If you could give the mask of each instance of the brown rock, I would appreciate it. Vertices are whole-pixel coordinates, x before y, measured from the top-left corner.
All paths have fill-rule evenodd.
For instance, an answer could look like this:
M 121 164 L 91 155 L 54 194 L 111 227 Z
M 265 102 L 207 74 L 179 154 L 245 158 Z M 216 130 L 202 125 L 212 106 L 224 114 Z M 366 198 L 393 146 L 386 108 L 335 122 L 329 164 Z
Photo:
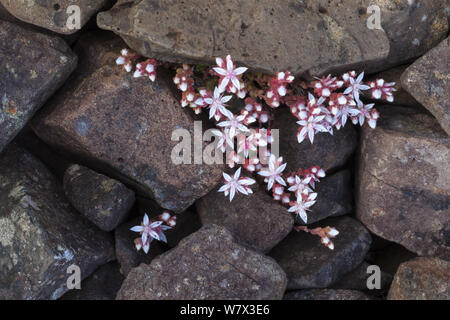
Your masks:
M 77 59 L 63 40 L 25 29 L 11 23 L 0 20 L 0 151 L 13 139 L 48 98 L 59 88 L 76 66 Z
M 156 83 L 143 78 L 136 79 L 114 64 L 113 55 L 120 51 L 120 46 L 110 48 L 108 40 L 94 45 L 94 47 L 105 45 L 109 54 L 102 55 L 103 60 L 94 58 L 91 66 L 87 60 L 81 62 L 82 70 L 71 82 L 71 86 L 51 103 L 34 121 L 33 128 L 36 134 L 49 144 L 56 146 L 75 156 L 82 163 L 89 163 L 89 167 L 105 173 L 130 185 L 141 194 L 155 199 L 161 207 L 181 213 L 196 200 L 211 190 L 221 179 L 222 166 L 202 164 L 175 164 L 171 158 L 173 148 L 180 142 L 172 141 L 172 132 L 177 129 L 185 129 L 194 137 L 194 121 L 171 93 L 172 86 L 165 71 L 160 69 Z M 92 52 L 97 56 L 102 50 L 94 52 L 85 48 L 85 58 Z M 89 37 L 85 43 L 79 45 L 90 45 Z
M 287 163 L 286 172 L 296 172 L 299 168 L 304 169 L 317 165 L 327 171 L 331 170 L 335 170 L 345 165 L 345 164 L 356 149 L 358 139 L 356 131 L 350 122 L 343 128 L 339 130 L 335 130 L 333 135 L 326 133 L 320 133 L 315 136 L 313 145 L 308 139 L 299 144 L 296 137 L 299 127 L 296 123 L 296 118 L 290 113 L 288 109 L 280 109 L 275 114 L 275 118 L 272 124 L 272 129 L 279 129 L 279 144 L 280 154 Z
M 148 300 L 173 299 L 199 299 L 203 300 L 228 299 L 251 300 L 268 299 L 282 299 L 286 285 L 286 276 L 282 270 L 272 259 L 236 244 L 231 235 L 225 228 L 214 225 L 208 225 L 181 241 L 177 247 L 153 260 L 150 265 L 142 264 L 130 272 L 118 294 L 116 299 L 123 300 L 143 299 Z
M 115 229 L 115 246 L 116 256 L 121 268 L 121 271 L 123 275 L 127 276 L 130 271 L 142 263 L 149 264 L 156 257 L 165 251 L 162 244 L 157 241 L 152 241 L 149 252 L 146 255 L 143 250 L 137 251 L 134 244 L 134 240 L 139 237 L 139 234 L 130 230 L 133 226 L 140 225 L 143 217 L 137 217 L 121 225 Z M 167 231 L 165 233 L 167 236 Z
M 101 229 L 107 231 L 112 231 L 122 222 L 133 205 L 135 201 L 135 197 L 134 192 L 118 181 L 96 172 L 88 168 L 75 164 L 67 168 L 64 178 L 63 187 L 66 197 L 76 209 Z
M 120 272 L 120 265 L 115 261 L 104 265 L 99 268 L 89 277 L 83 281 L 82 281 L 80 290 L 71 290 L 61 297 L 61 300 L 114 300 L 118 291 L 120 288 L 124 280 L 124 276 Z
M 401 264 L 394 278 L 388 297 L 389 300 L 450 300 L 450 263 L 446 261 L 435 258 L 418 258 Z
M 380 61 L 389 53 L 389 42 L 383 30 L 371 30 L 366 27 L 366 16 L 359 13 L 361 7 L 366 9 L 372 1 L 362 0 L 357 7 L 352 0 L 328 1 L 309 0 L 300 2 L 294 1 L 253 0 L 244 2 L 236 0 L 211 2 L 202 0 L 187 3 L 180 1 L 145 0 L 128 2 L 120 1 L 111 11 L 99 13 L 97 23 L 103 29 L 114 31 L 122 37 L 130 47 L 144 55 L 175 62 L 213 63 L 215 57 L 230 54 L 240 64 L 244 64 L 253 69 L 270 73 L 287 69 L 297 75 L 308 71 L 314 74 L 323 73 L 333 70 L 360 66 L 369 61 Z
M 434 115 L 444 130 L 450 135 L 450 37 L 441 42 L 438 46 L 419 59 L 406 70 L 402 77 L 402 86 Z
M 73 13 L 67 13 L 69 6 L 74 5 L 78 6 L 80 10 L 80 28 L 95 14 L 104 7 L 108 0 L 92 0 L 88 1 L 80 0 L 37 1 L 0 0 L 1 4 L 12 14 L 21 20 L 53 31 L 58 33 L 67 34 L 71 34 L 76 32 L 80 29 L 72 29 L 67 26 L 67 22 L 72 17 Z
M 217 187 L 207 195 L 196 202 L 196 206 L 201 218 L 202 224 L 215 224 L 223 226 L 231 232 L 238 243 L 254 250 L 261 252 L 267 252 L 282 240 L 292 229 L 294 222 L 292 215 L 288 212 L 286 207 L 277 202 L 261 187 L 252 188 L 254 193 L 248 196 L 240 194 L 236 195 L 232 202 L 222 193 L 218 193 Z
M 349 217 L 328 218 L 320 223 L 321 227 L 329 226 L 335 227 L 340 233 L 333 241 L 335 250 L 331 250 L 321 244 L 319 237 L 303 232 L 294 231 L 269 253 L 280 265 L 286 273 L 288 277 L 288 289 L 323 288 L 328 287 L 343 276 L 357 267 L 361 264 L 370 246 L 371 240 L 369 232 L 357 221 Z M 318 224 L 311 227 L 319 226 Z
M 286 293 L 283 300 L 371 300 L 371 298 L 364 293 L 360 291 L 354 290 L 344 290 L 322 289 L 309 289 L 305 290 L 293 291 Z
M 411 251 L 420 255 L 440 257 L 444 259 L 450 259 L 450 175 L 448 169 L 450 158 L 450 138 L 439 127 L 434 118 L 411 108 L 390 106 L 381 109 L 381 119 L 376 129 L 362 128 L 359 170 L 357 181 L 357 216 L 371 231 L 379 236 L 402 245 Z
M 114 259 L 113 241 L 109 234 L 99 230 L 81 216 L 67 203 L 54 178 L 42 163 L 23 150 L 13 144 L 2 152 L 0 160 L 0 299 L 57 299 L 67 291 L 68 267 L 74 264 L 80 268 L 82 278 L 86 278 L 100 266 Z

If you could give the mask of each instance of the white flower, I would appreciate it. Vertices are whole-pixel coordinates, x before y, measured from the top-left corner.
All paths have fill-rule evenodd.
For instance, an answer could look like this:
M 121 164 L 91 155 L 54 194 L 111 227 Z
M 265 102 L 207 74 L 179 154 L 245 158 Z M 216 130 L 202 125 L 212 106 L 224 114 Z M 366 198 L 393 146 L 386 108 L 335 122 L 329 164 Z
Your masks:
M 225 127 L 226 131 L 228 131 L 230 138 L 233 138 L 240 132 L 246 132 L 250 130 L 242 123 L 245 119 L 245 115 L 241 115 L 237 116 L 234 115 L 230 112 L 227 116 L 229 120 L 218 123 L 217 126 L 221 127 Z
M 298 142 L 300 143 L 306 138 L 307 134 L 311 143 L 312 144 L 314 140 L 314 136 L 316 132 L 327 132 L 328 130 L 323 126 L 322 122 L 325 117 L 324 115 L 317 116 L 311 115 L 306 119 L 308 120 L 303 120 L 297 121 L 297 125 L 298 124 L 303 127 L 299 130 L 299 131 L 297 135 Z
M 292 185 L 288 190 L 295 193 L 297 197 L 301 196 L 301 194 L 303 194 L 308 195 L 308 194 L 313 191 L 308 187 L 308 185 L 311 181 L 312 177 L 307 177 L 302 180 L 301 178 L 296 175 L 295 177 L 295 181 Z
M 224 192 L 225 196 L 229 196 L 231 202 L 234 198 L 236 191 L 246 195 L 251 194 L 252 190 L 247 186 L 254 184 L 256 181 L 253 179 L 246 177 L 240 177 L 241 169 L 240 167 L 234 174 L 233 177 L 223 172 L 223 176 L 225 180 L 225 184 L 217 192 Z
M 282 157 L 276 159 L 275 155 L 271 154 L 269 161 L 269 167 L 262 170 L 257 173 L 265 178 L 265 181 L 268 185 L 268 190 L 270 190 L 275 182 L 275 181 L 280 184 L 284 186 L 286 186 L 285 180 L 281 177 L 282 173 L 286 167 L 286 163 L 282 164 Z
M 164 230 L 171 229 L 171 227 L 163 225 L 163 221 L 155 221 L 151 222 L 149 219 L 147 214 L 145 214 L 143 221 L 140 226 L 135 226 L 130 229 L 132 231 L 141 233 L 142 247 L 145 253 L 148 253 L 150 245 L 150 242 L 154 239 L 162 241 L 167 242 L 167 240 L 163 232 Z M 140 248 L 140 244 L 136 246 L 139 251 Z
M 349 77 L 350 84 L 344 92 L 344 94 L 352 94 L 355 100 L 358 102 L 360 101 L 359 96 L 360 91 L 363 90 L 367 90 L 371 88 L 367 85 L 363 84 L 362 81 L 364 76 L 364 72 L 360 72 L 362 73 L 355 79 L 353 77 Z
M 226 150 L 227 145 L 233 148 L 233 140 L 234 139 L 230 138 L 229 133 L 221 130 L 213 129 L 211 132 L 216 136 L 218 137 L 217 146 L 216 148 L 222 150 L 220 151 L 225 152 Z
M 209 114 L 209 118 L 215 117 L 216 121 L 220 120 L 220 115 L 216 115 L 217 111 L 225 116 L 230 117 L 232 114 L 226 107 L 225 103 L 229 102 L 231 100 L 232 96 L 224 96 L 223 98 L 218 88 L 216 86 L 212 99 L 211 97 L 203 98 L 204 102 L 208 104 L 210 109 Z
M 310 193 L 306 200 L 304 200 L 302 196 L 298 197 L 297 196 L 297 201 L 293 202 L 290 203 L 291 206 L 288 211 L 297 214 L 306 224 L 307 222 L 307 216 L 306 211 L 309 211 L 311 206 L 315 204 L 315 200 L 317 197 L 317 193 Z
M 243 74 L 249 68 L 241 67 L 234 69 L 234 64 L 232 60 L 230 54 L 226 58 L 226 64 L 222 58 L 216 58 L 216 62 L 218 66 L 212 69 L 221 76 L 221 79 L 219 87 L 220 92 L 224 92 L 231 81 L 231 83 L 237 91 L 241 90 L 241 85 L 238 76 Z

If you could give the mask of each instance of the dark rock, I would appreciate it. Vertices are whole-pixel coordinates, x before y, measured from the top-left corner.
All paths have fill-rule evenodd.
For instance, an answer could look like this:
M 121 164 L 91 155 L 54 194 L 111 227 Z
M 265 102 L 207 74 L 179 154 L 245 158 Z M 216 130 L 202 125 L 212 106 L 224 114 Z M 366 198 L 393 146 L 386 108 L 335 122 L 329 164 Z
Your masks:
M 68 168 L 65 174 L 63 186 L 66 197 L 76 209 L 101 229 L 107 231 L 112 231 L 123 221 L 133 205 L 135 200 L 134 192 L 118 181 L 98 173 L 88 168 L 75 164 Z
M 335 289 L 358 290 L 362 290 L 364 291 L 369 290 L 367 283 L 368 278 L 374 273 L 370 272 L 367 272 L 368 268 L 371 264 L 364 262 L 355 269 L 341 277 L 337 282 L 329 287 Z M 380 267 L 381 274 L 380 275 L 380 290 L 384 290 L 388 289 L 392 281 L 392 275 L 386 272 Z M 370 292 L 378 290 L 379 289 L 371 289 Z
M 82 278 L 86 278 L 100 266 L 114 259 L 113 241 L 110 235 L 96 228 L 69 206 L 53 177 L 43 164 L 28 153 L 13 144 L 5 149 L 0 159 L 0 299 L 57 299 L 67 291 L 68 267 L 74 264 L 80 268 Z
M 345 171 L 340 171 L 330 176 L 326 177 L 319 182 L 315 184 L 315 190 L 318 194 L 317 203 L 311 207 L 311 211 L 307 213 L 308 217 L 307 224 L 311 224 L 329 217 L 333 217 L 348 214 L 353 210 L 353 196 L 351 184 L 351 175 L 349 170 L 343 170 Z M 304 224 L 300 217 L 296 217 L 296 224 Z
M 435 256 L 450 260 L 450 177 L 448 166 L 450 159 L 450 138 L 442 131 L 434 118 L 411 108 L 391 107 L 380 108 L 381 118 L 376 129 L 363 128 L 362 133 L 359 166 L 359 173 L 357 179 L 357 217 L 374 233 L 381 237 L 398 243 L 419 255 Z
M 389 274 L 390 274 L 392 278 L 395 274 L 398 268 L 402 263 L 413 259 L 417 257 L 417 255 L 411 252 L 402 246 L 396 243 L 392 243 L 388 247 L 375 251 L 374 252 L 370 251 L 367 258 L 371 264 L 377 264 L 381 269 Z
M 76 5 L 80 8 L 80 28 L 109 1 L 107 0 L 92 0 L 88 1 L 80 0 L 37 1 L 32 1 L 0 0 L 1 4 L 12 14 L 21 20 L 62 34 L 71 34 L 76 32 L 80 29 L 72 29 L 67 26 L 67 22 L 73 14 L 67 13 L 69 6 Z
M 214 225 L 208 225 L 181 241 L 177 247 L 153 260 L 150 265 L 142 264 L 130 272 L 118 294 L 116 299 L 123 300 L 143 299 L 148 300 L 171 299 L 204 299 L 208 300 L 225 299 L 255 300 L 260 299 L 282 299 L 286 285 L 286 276 L 283 271 L 272 259 L 245 248 L 235 243 L 231 235 L 225 228 Z
M 388 297 L 389 300 L 450 300 L 450 262 L 434 258 L 418 258 L 401 264 L 394 278 Z
M 358 14 L 359 7 L 349 0 L 339 1 L 326 1 L 320 2 L 313 0 L 298 2 L 289 1 L 258 0 L 244 1 L 232 0 L 224 2 L 196 1 L 195 6 L 191 3 L 146 0 L 129 2 L 121 1 L 110 11 L 99 13 L 97 21 L 100 28 L 114 31 L 124 39 L 128 45 L 142 54 L 164 60 L 177 62 L 212 63 L 215 57 L 230 54 L 237 61 L 253 69 L 270 73 L 287 70 L 299 74 L 309 71 L 314 75 L 338 69 L 345 69 L 351 66 L 360 66 L 369 61 L 380 61 L 389 53 L 389 42 L 383 30 L 371 30 L 366 27 L 366 16 Z M 363 0 L 360 7 L 368 8 L 370 1 Z
M 279 144 L 280 154 L 287 164 L 286 172 L 296 172 L 299 168 L 304 169 L 318 165 L 326 171 L 335 170 L 345 165 L 348 160 L 355 150 L 357 145 L 357 133 L 353 126 L 349 123 L 343 128 L 335 131 L 333 135 L 326 133 L 319 133 L 314 138 L 314 145 L 308 139 L 299 144 L 296 137 L 299 127 L 296 123 L 296 118 L 290 113 L 288 109 L 281 109 L 276 112 L 274 120 L 272 124 L 272 129 L 279 129 Z
M 14 138 L 42 105 L 61 85 L 75 68 L 77 63 L 77 59 L 65 42 L 61 39 L 25 29 L 16 25 L 0 20 L 0 144 L 0 151 Z
M 156 257 L 165 251 L 161 243 L 157 241 L 152 241 L 149 252 L 146 255 L 143 250 L 137 251 L 134 242 L 135 239 L 139 237 L 139 234 L 129 230 L 134 226 L 140 225 L 143 217 L 137 217 L 127 222 L 115 229 L 115 244 L 116 256 L 121 268 L 121 271 L 123 275 L 127 276 L 130 271 L 141 264 L 141 263 L 148 264 Z
M 401 82 L 403 87 L 434 115 L 447 134 L 450 135 L 450 43 L 450 38 L 446 38 L 436 47 L 419 59 L 406 70 L 402 76 Z
M 89 277 L 83 281 L 82 281 L 80 290 L 71 290 L 61 297 L 61 300 L 114 300 L 118 291 L 123 283 L 124 279 L 123 275 L 120 272 L 120 265 L 116 262 L 112 262 L 102 266 L 98 269 Z
M 285 271 L 288 277 L 288 289 L 324 288 L 329 286 L 346 274 L 359 266 L 362 262 L 369 248 L 371 241 L 370 233 L 360 223 L 353 219 L 348 217 L 340 217 L 338 218 L 330 218 L 321 222 L 320 227 L 333 226 L 341 233 L 333 240 L 334 244 L 334 250 L 331 250 L 321 244 L 319 237 L 303 232 L 294 231 L 268 254 L 275 259 Z
M 267 194 L 263 186 L 251 188 L 254 193 L 248 196 L 240 194 L 236 195 L 232 202 L 216 189 L 212 191 L 207 195 L 196 202 L 196 206 L 203 224 L 215 224 L 223 226 L 231 232 L 236 242 L 247 247 L 260 252 L 267 252 L 287 236 L 292 229 L 294 222 L 293 218 L 286 208 Z
M 222 166 L 202 164 L 177 164 L 172 161 L 172 150 L 179 142 L 172 140 L 173 131 L 177 129 L 186 129 L 192 138 L 194 134 L 194 121 L 172 94 L 172 88 L 166 72 L 162 69 L 158 72 L 158 78 L 155 83 L 143 78 L 136 79 L 116 65 L 112 57 L 120 52 L 120 46 L 111 48 L 106 41 L 94 45 L 94 48 L 105 45 L 104 51 L 110 53 L 93 59 L 92 66 L 85 66 L 87 60 L 81 62 L 83 70 L 72 82 L 70 88 L 40 113 L 33 122 L 33 128 L 36 134 L 49 144 L 56 146 L 80 159 L 82 164 L 89 163 L 88 167 L 130 185 L 140 194 L 155 199 L 161 207 L 179 213 L 184 211 L 197 199 L 209 192 L 221 180 Z M 97 57 L 100 51 L 84 50 L 87 58 L 91 52 Z M 88 38 L 82 45 L 89 46 L 96 38 Z M 113 38 L 112 43 L 118 44 Z
M 371 300 L 371 298 L 364 293 L 360 291 L 354 290 L 345 290 L 323 289 L 308 289 L 306 290 L 292 291 L 285 294 L 284 300 Z

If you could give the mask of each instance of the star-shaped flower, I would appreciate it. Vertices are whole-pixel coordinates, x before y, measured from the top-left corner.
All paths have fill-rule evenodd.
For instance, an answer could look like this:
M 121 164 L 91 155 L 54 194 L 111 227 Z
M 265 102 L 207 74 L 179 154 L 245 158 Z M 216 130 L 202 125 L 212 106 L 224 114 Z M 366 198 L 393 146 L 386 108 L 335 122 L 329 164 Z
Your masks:
M 228 88 L 232 92 L 240 91 L 242 89 L 241 87 L 240 76 L 249 68 L 243 67 L 235 68 L 235 67 L 230 55 L 227 55 L 225 62 L 222 58 L 216 58 L 216 62 L 218 66 L 212 69 L 220 76 L 219 87 L 220 92 L 224 92 Z
M 234 138 L 239 132 L 246 132 L 250 130 L 242 123 L 245 119 L 246 115 L 242 115 L 236 116 L 230 112 L 227 116 L 228 120 L 218 123 L 217 126 L 222 127 L 224 127 L 226 131 L 228 131 L 230 138 Z
M 225 184 L 217 192 L 224 192 L 225 196 L 229 196 L 230 202 L 232 201 L 237 191 L 241 193 L 247 195 L 253 193 L 249 185 L 255 184 L 256 180 L 246 177 L 240 177 L 241 171 L 241 167 L 233 174 L 235 175 L 231 176 L 226 173 L 222 173 L 225 180 Z
M 163 232 L 164 231 L 172 228 L 166 225 L 163 225 L 163 221 L 150 221 L 147 214 L 145 214 L 143 221 L 140 226 L 135 226 L 130 229 L 132 231 L 141 233 L 141 238 L 139 243 L 136 243 L 138 250 L 142 247 L 145 253 L 148 253 L 151 241 L 154 239 L 165 242 L 168 242 Z
M 265 168 L 258 172 L 258 174 L 264 177 L 265 177 L 265 182 L 266 182 L 268 186 L 267 190 L 269 190 L 274 186 L 272 185 L 276 182 L 283 186 L 287 186 L 283 178 L 282 177 L 282 173 L 286 167 L 287 163 L 282 164 L 283 158 L 281 157 L 277 159 L 276 159 L 275 155 L 271 154 L 269 161 L 269 167 Z
M 360 101 L 359 96 L 361 90 L 366 90 L 370 89 L 370 87 L 362 82 L 364 76 L 364 72 L 361 72 L 357 78 L 349 77 L 349 85 L 345 91 L 344 90 L 344 94 L 352 94 L 354 98 L 357 102 Z
M 220 92 L 218 87 L 215 87 L 214 93 L 212 97 L 208 97 L 203 99 L 205 103 L 209 105 L 210 110 L 209 111 L 209 116 L 210 120 L 213 116 L 218 122 L 220 120 L 221 116 L 221 114 L 225 116 L 230 117 L 232 116 L 232 114 L 226 107 L 225 103 L 229 102 L 230 101 L 232 97 L 231 95 L 227 96 L 223 96 Z

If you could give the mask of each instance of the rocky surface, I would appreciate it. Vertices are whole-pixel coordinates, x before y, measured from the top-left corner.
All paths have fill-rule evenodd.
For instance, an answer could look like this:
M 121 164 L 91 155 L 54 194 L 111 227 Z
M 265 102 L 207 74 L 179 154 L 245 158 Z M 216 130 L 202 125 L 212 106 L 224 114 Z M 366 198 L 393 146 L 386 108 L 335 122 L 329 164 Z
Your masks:
M 404 73 L 401 80 L 402 86 L 434 115 L 448 135 L 450 135 L 450 43 L 450 37 L 441 42 L 438 46 L 431 50 L 409 67 Z
M 305 141 L 299 144 L 296 136 L 300 125 L 296 124 L 297 119 L 286 109 L 277 110 L 275 114 L 275 118 L 272 124 L 272 129 L 279 129 L 279 151 L 287 165 L 286 172 L 296 172 L 299 168 L 306 169 L 312 166 L 319 166 L 327 171 L 333 171 L 344 166 L 357 147 L 358 137 L 355 129 L 349 122 L 345 127 L 340 130 L 335 130 L 333 135 L 326 133 L 319 133 L 315 135 L 313 145 L 309 141 Z
M 394 278 L 388 297 L 389 300 L 449 300 L 450 294 L 450 262 L 434 258 L 418 258 L 401 264 Z
M 76 67 L 77 59 L 65 42 L 61 39 L 25 29 L 14 24 L 0 20 L 0 151 L 15 137 L 47 99 L 58 89 Z
M 286 286 L 286 276 L 282 269 L 270 258 L 243 247 L 235 243 L 229 231 L 216 225 L 208 225 L 181 241 L 177 247 L 153 260 L 150 265 L 142 264 L 129 273 L 117 296 L 118 300 L 135 299 L 157 300 L 162 299 L 237 299 L 241 300 L 282 299 Z
M 349 170 L 343 170 L 326 177 L 316 184 L 315 192 L 318 192 L 318 199 L 315 205 L 313 205 L 308 213 L 308 219 L 307 224 L 311 224 L 329 217 L 341 216 L 352 212 L 353 206 L 353 195 L 351 183 L 351 174 Z M 296 216 L 296 224 L 305 224 L 300 218 Z
M 134 192 L 118 181 L 96 172 L 88 168 L 75 164 L 67 169 L 64 176 L 63 189 L 67 198 L 76 209 L 102 230 L 108 231 L 112 231 L 123 221 L 133 205 L 135 201 L 135 197 Z
M 246 1 L 244 5 L 241 1 L 211 2 L 198 0 L 195 5 L 177 1 L 169 3 L 162 1 L 145 0 L 128 2 L 120 1 L 112 10 L 98 14 L 98 24 L 101 28 L 113 31 L 122 36 L 128 45 L 144 55 L 170 61 L 211 63 L 215 57 L 230 54 L 238 61 L 254 69 L 272 73 L 276 71 L 289 70 L 296 74 L 308 73 L 315 75 L 352 68 L 364 68 L 373 71 L 386 69 L 386 65 L 394 66 L 425 53 L 445 37 L 448 30 L 447 12 L 448 2 L 444 0 L 432 1 L 421 0 L 412 2 L 398 1 L 393 2 L 360 0 L 357 4 L 352 0 L 328 1 Z M 367 12 L 370 5 L 376 5 L 380 10 L 381 29 L 366 27 L 372 15 Z
M 0 269 L 0 299 L 57 299 L 67 290 L 68 266 L 75 265 L 80 268 L 82 278 L 86 278 L 98 267 L 114 258 L 113 242 L 110 235 L 99 230 L 72 209 L 66 201 L 53 177 L 41 162 L 12 143 L 0 156 Z
M 70 27 L 71 18 L 73 15 L 74 10 L 68 11 L 70 6 L 75 5 L 79 7 L 80 17 L 80 28 L 95 14 L 104 7 L 108 0 L 91 0 L 87 1 L 83 0 L 69 0 L 47 1 L 28 1 L 6 0 L 0 0 L 0 3 L 13 15 L 19 19 L 32 24 L 63 34 L 71 34 L 79 31 L 79 29 L 68 27 L 68 20 Z
M 120 271 L 120 265 L 115 261 L 104 265 L 99 268 L 89 277 L 83 281 L 82 281 L 80 290 L 72 290 L 66 293 L 60 300 L 114 300 L 118 291 L 123 283 L 124 278 Z
M 84 49 L 85 57 L 92 53 L 98 58 L 81 62 L 83 68 L 62 96 L 58 97 L 37 116 L 33 123 L 34 132 L 45 141 L 89 162 L 92 168 L 103 167 L 111 177 L 127 182 L 139 192 L 156 200 L 161 207 L 178 212 L 183 212 L 197 199 L 209 192 L 221 179 L 221 166 L 201 164 L 177 164 L 172 161 L 172 149 L 179 143 L 172 140 L 173 131 L 177 129 L 185 129 L 194 137 L 194 121 L 182 107 L 172 94 L 172 86 L 165 71 L 161 69 L 158 73 L 158 80 L 153 83 L 143 78 L 135 79 L 115 65 L 112 56 L 120 52 L 120 44 L 111 49 L 111 42 L 105 40 L 106 44 L 94 44 L 94 48 L 104 46 L 103 51 L 110 53 L 98 57 L 100 50 Z M 89 38 L 78 46 L 90 46 Z M 117 44 L 116 39 L 112 39 L 113 44 Z
M 371 300 L 371 298 L 363 292 L 355 290 L 344 290 L 322 289 L 307 289 L 305 290 L 301 290 L 288 292 L 284 297 L 284 300 Z
M 434 118 L 428 115 L 412 109 L 397 107 L 381 108 L 381 119 L 375 131 L 363 128 L 362 132 L 357 185 L 357 217 L 374 233 L 386 239 L 399 243 L 408 249 L 420 255 L 433 256 L 450 259 L 450 207 L 450 178 L 448 167 L 450 156 L 450 138 L 442 131 Z
M 210 192 L 209 194 L 197 201 L 196 206 L 203 224 L 208 224 L 212 223 L 223 226 L 231 232 L 237 242 L 254 250 L 262 252 L 267 252 L 281 241 L 292 229 L 294 222 L 293 216 L 288 212 L 286 207 L 273 200 L 271 196 L 267 194 L 262 185 L 260 188 L 254 188 L 252 196 L 236 195 L 232 202 L 222 193 L 218 193 L 216 189 Z
M 331 69 L 346 68 L 370 61 L 379 61 L 389 54 L 389 41 L 383 30 L 371 30 L 366 27 L 366 14 L 359 14 L 360 7 L 366 9 L 370 1 L 361 1 L 360 6 L 355 6 L 353 1 L 346 0 L 338 6 L 334 1 L 329 2 L 307 1 L 300 2 L 294 1 L 243 1 L 211 2 L 198 0 L 195 5 L 178 1 L 173 2 L 145 0 L 128 2 L 120 1 L 111 11 L 99 13 L 97 21 L 101 28 L 113 31 L 122 36 L 128 45 L 144 55 L 170 61 L 212 63 L 215 57 L 230 54 L 237 61 L 254 69 L 271 73 L 287 69 L 296 74 L 310 71 L 315 74 L 327 72 Z
M 115 250 L 117 259 L 120 266 L 121 273 L 126 277 L 132 269 L 140 265 L 141 263 L 148 264 L 156 257 L 166 251 L 165 248 L 161 242 L 153 241 L 148 254 L 144 254 L 143 250 L 137 251 L 133 241 L 140 236 L 139 234 L 132 231 L 129 229 L 135 226 L 140 225 L 142 221 L 142 217 L 137 217 L 117 227 L 114 232 L 115 240 Z
M 286 273 L 288 278 L 288 289 L 324 288 L 331 285 L 343 276 L 357 267 L 362 263 L 365 256 L 370 247 L 371 239 L 369 232 L 357 221 L 349 217 L 328 218 L 320 223 L 321 227 L 329 226 L 335 227 L 340 233 L 333 241 L 335 245 L 334 250 L 331 250 L 321 244 L 319 238 L 308 233 L 294 231 L 269 253 L 280 265 Z

